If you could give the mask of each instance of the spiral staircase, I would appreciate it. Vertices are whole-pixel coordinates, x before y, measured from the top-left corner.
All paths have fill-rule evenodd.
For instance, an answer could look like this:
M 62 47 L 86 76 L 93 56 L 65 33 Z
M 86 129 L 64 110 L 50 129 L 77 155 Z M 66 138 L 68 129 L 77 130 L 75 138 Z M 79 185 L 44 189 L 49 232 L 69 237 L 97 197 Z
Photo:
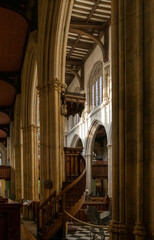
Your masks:
M 57 233 L 61 236 L 65 237 L 65 224 L 68 219 L 65 213 L 66 210 L 70 215 L 74 216 L 80 209 L 85 199 L 86 175 L 86 165 L 85 160 L 81 154 L 83 148 L 64 148 L 65 153 L 66 179 L 63 183 L 62 191 L 58 195 L 54 191 L 50 197 L 38 207 L 37 220 L 37 235 L 39 239 L 52 239 Z

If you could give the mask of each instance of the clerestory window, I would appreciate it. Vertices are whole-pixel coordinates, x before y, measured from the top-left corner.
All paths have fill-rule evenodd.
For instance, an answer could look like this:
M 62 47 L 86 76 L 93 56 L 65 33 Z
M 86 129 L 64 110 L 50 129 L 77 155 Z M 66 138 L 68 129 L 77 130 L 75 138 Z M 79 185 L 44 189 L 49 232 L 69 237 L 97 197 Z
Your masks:
M 94 110 L 96 108 L 102 103 L 103 99 L 103 85 L 102 72 L 103 65 L 102 67 L 102 62 L 98 62 L 94 67 L 91 74 L 90 81 L 89 101 L 90 105 L 90 111 Z

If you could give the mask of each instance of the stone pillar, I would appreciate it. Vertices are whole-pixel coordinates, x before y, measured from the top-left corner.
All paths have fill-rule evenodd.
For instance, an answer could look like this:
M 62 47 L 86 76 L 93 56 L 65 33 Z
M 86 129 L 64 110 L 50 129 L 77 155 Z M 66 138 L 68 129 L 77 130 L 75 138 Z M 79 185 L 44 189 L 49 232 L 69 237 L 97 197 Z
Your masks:
M 42 87 L 38 86 L 40 98 L 40 136 L 41 142 L 40 141 L 41 149 L 40 175 L 41 187 L 41 201 L 44 201 L 55 189 L 58 193 L 61 189 L 61 185 L 64 178 L 64 155 L 63 151 L 64 143 L 64 132 L 64 118 L 61 114 L 61 91 L 63 91 L 65 87 L 58 79 L 53 79 L 53 81 L 50 81 L 46 86 Z M 51 182 L 51 187 L 47 187 L 46 184 L 47 180 Z
M 21 201 L 23 197 L 22 193 L 23 189 L 22 172 L 23 171 L 22 166 L 22 162 L 21 145 L 21 133 L 20 124 L 21 118 L 20 120 L 21 102 L 21 94 L 17 94 L 16 97 L 15 107 L 14 112 L 14 139 L 15 157 L 15 189 L 16 201 L 21 202 Z
M 110 144 L 107 145 L 108 149 L 108 193 L 109 197 L 112 197 L 112 145 Z
M 24 196 L 24 200 L 33 200 L 37 201 L 38 199 L 38 160 L 37 145 L 38 147 L 37 140 L 37 126 L 31 125 L 27 127 L 24 127 L 23 130 L 23 176 Z
M 145 239 L 146 231 L 144 226 L 143 217 L 143 205 L 144 201 L 143 196 L 144 195 L 143 190 L 144 189 L 143 184 L 143 180 L 144 176 L 143 171 L 143 123 L 143 93 L 144 95 L 143 88 L 143 77 L 144 79 L 143 70 L 144 67 L 143 62 L 143 16 L 143 0 L 137 0 L 136 3 L 136 14 L 137 14 L 136 18 L 137 32 L 136 31 L 137 37 L 137 88 L 137 221 L 134 229 L 135 239 L 138 240 L 143 240 Z
M 14 141 L 14 122 L 11 122 L 10 125 L 10 137 L 7 138 L 7 158 L 10 163 L 11 169 L 11 199 L 15 200 L 15 156 Z
M 62 185 L 62 181 L 64 181 L 64 153 L 63 149 L 64 145 L 64 116 L 61 116 L 61 92 L 64 87 L 65 89 L 65 71 L 66 49 L 67 39 L 70 21 L 71 13 L 73 5 L 73 0 L 59 1 L 53 0 L 54 1 L 46 0 L 48 1 L 40 0 L 38 6 L 39 17 L 38 22 L 38 50 L 37 54 L 38 62 L 38 88 L 40 92 L 40 150 L 41 154 L 40 161 L 40 170 L 41 202 L 45 200 L 54 190 L 60 192 Z
M 86 163 L 86 187 L 89 191 L 89 195 L 91 193 L 91 189 L 92 175 L 92 165 L 91 167 L 92 161 L 92 155 L 90 154 L 86 154 L 88 155 L 84 155 L 84 156 Z
M 152 214 L 153 207 L 152 202 L 154 200 L 152 187 L 153 187 L 152 181 L 153 177 L 152 170 L 152 161 L 154 155 L 153 140 L 153 133 L 154 128 L 152 122 L 154 116 L 153 112 L 154 92 L 154 85 L 152 81 L 153 77 L 153 65 L 154 61 L 152 53 L 154 49 L 153 41 L 154 31 L 152 26 L 154 2 L 141 0 L 134 1 L 124 0 L 120 1 L 116 0 L 112 2 L 112 68 L 113 90 L 113 138 L 112 140 L 113 150 L 112 154 L 113 158 L 113 217 L 110 227 L 111 235 L 111 239 L 134 240 L 153 239 L 154 225 L 153 226 L 154 218 Z

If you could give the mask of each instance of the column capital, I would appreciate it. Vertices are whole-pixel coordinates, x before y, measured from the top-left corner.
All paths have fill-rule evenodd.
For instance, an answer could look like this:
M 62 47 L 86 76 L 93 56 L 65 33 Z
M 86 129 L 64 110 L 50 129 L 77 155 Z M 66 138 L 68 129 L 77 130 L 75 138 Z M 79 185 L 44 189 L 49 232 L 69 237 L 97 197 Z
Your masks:
M 39 126 L 32 124 L 28 126 L 23 126 L 19 129 L 21 129 L 21 131 L 32 130 L 38 130 Z

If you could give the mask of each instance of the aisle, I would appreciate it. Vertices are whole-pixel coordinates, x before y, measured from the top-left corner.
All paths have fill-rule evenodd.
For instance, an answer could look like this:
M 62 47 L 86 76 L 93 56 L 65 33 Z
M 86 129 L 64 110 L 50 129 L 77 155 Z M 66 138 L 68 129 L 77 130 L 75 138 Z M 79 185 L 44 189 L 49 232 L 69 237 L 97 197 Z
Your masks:
M 21 224 L 21 240 L 36 240 L 36 238 L 32 235 L 34 234 L 30 233 L 24 225 L 25 224 Z

